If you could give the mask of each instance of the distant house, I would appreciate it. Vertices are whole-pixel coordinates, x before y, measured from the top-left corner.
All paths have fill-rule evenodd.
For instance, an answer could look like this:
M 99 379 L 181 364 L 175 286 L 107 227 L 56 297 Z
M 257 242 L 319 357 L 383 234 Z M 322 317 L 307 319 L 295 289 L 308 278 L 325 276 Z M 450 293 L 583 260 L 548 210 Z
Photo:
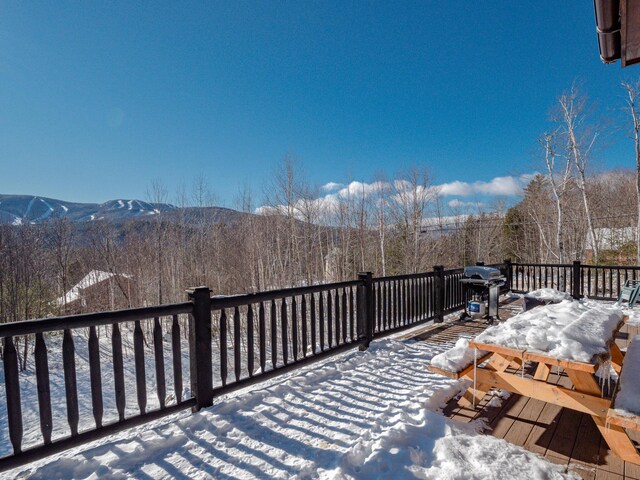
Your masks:
M 636 259 L 635 247 L 636 237 L 636 227 L 620 227 L 618 228 L 601 228 L 595 229 L 596 242 L 599 248 L 600 258 L 600 263 L 605 263 L 623 265 L 634 264 Z M 588 232 L 585 242 L 585 262 L 592 263 L 594 250 L 591 236 Z
M 67 292 L 55 301 L 58 306 L 65 309 L 66 313 L 80 313 L 90 311 L 110 310 L 130 307 L 131 290 L 132 286 L 131 276 L 126 274 L 118 274 L 97 270 L 92 270 Z

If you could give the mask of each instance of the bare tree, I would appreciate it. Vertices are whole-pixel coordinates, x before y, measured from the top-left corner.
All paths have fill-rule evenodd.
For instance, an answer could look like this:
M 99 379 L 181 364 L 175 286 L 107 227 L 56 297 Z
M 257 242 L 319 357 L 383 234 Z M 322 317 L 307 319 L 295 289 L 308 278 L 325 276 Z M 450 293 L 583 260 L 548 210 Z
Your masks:
M 539 140 L 544 149 L 548 180 L 552 190 L 556 209 L 556 234 L 557 258 L 560 263 L 565 263 L 564 224 L 564 201 L 569 183 L 571 171 L 571 163 L 569 157 L 566 157 L 564 162 L 561 166 L 562 170 L 558 175 L 558 166 L 556 162 L 559 156 L 556 150 L 556 140 L 558 131 L 556 130 L 550 133 L 544 133 L 540 140 Z
M 632 128 L 635 152 L 636 168 L 636 184 L 637 206 L 636 242 L 636 251 L 637 264 L 640 265 L 640 134 L 640 111 L 638 111 L 638 98 L 640 94 L 640 81 L 633 83 L 623 82 L 622 86 L 627 94 L 627 110 L 631 117 L 632 121 Z
M 598 131 L 591 133 L 586 130 L 586 97 L 580 93 L 574 83 L 569 91 L 560 96 L 559 101 L 562 114 L 563 126 L 567 144 L 567 158 L 571 159 L 577 171 L 577 185 L 581 193 L 589 233 L 594 255 L 594 261 L 598 263 L 599 252 L 595 229 L 592 218 L 592 213 L 588 199 L 586 183 L 586 170 L 591 150 L 598 135 Z

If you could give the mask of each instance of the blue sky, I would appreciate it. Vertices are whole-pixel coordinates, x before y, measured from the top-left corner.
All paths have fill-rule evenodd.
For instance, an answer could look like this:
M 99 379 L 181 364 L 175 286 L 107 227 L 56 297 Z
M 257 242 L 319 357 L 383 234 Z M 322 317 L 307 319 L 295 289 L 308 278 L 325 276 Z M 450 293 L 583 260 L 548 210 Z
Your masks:
M 408 165 L 428 165 L 436 184 L 482 181 L 489 185 L 495 177 L 526 174 L 542 168 L 535 158 L 536 138 L 547 126 L 547 115 L 557 96 L 579 78 L 601 114 L 618 123 L 623 99 L 620 80 L 640 78 L 640 67 L 601 64 L 598 55 L 592 2 L 319 2 L 16 2 L 0 2 L 0 193 L 34 194 L 72 201 L 100 202 L 116 198 L 143 198 L 152 181 L 159 180 L 173 193 L 179 185 L 204 176 L 222 204 L 231 205 L 241 184 L 249 184 L 259 198 L 262 185 L 287 152 L 300 160 L 311 183 L 371 181 L 379 170 L 391 175 Z M 611 135 L 594 160 L 601 169 L 634 165 L 632 145 L 621 131 Z

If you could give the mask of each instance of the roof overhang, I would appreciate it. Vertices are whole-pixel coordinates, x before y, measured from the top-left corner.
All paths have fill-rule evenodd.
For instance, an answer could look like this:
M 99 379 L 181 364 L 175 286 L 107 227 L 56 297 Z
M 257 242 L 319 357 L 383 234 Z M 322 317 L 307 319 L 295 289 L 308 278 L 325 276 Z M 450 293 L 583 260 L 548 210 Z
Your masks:
M 623 68 L 640 62 L 640 0 L 594 0 L 596 27 L 600 56 L 603 62 L 612 63 L 620 59 Z

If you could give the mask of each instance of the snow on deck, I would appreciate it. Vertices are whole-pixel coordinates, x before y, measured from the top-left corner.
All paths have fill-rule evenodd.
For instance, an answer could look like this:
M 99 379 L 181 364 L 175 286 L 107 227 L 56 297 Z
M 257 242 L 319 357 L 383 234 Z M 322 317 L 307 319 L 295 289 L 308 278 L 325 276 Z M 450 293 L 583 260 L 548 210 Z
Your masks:
M 622 310 L 614 305 L 607 305 L 590 300 L 580 301 L 565 300 L 560 303 L 543 306 L 521 313 L 507 322 L 491 327 L 475 338 L 478 343 L 493 344 L 521 350 L 534 351 L 565 360 L 574 361 L 591 362 L 595 356 L 608 353 L 607 341 L 611 339 L 623 316 Z
M 436 410 L 469 384 L 430 373 L 426 368 L 428 360 L 451 345 L 437 345 L 419 341 L 386 339 L 372 343 L 366 352 L 355 351 L 300 370 L 264 385 L 216 399 L 213 407 L 194 414 L 185 412 L 40 461 L 9 473 L 10 477 L 95 479 L 100 478 L 133 478 L 150 479 L 173 478 L 334 478 L 338 479 L 413 478 L 573 478 L 535 454 L 496 438 L 476 433 L 482 424 L 464 425 L 445 418 Z
M 559 302 L 563 300 L 572 300 L 571 294 L 564 292 L 551 288 L 541 288 L 524 294 L 525 297 L 530 298 L 536 299 L 541 301 L 554 302 Z

